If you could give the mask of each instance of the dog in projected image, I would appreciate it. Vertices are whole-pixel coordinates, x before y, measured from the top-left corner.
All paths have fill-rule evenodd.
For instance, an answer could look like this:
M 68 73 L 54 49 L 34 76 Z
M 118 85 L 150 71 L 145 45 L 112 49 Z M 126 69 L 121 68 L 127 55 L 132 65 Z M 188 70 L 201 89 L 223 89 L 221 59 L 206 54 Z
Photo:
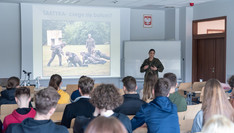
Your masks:
M 82 57 L 83 63 L 84 64 L 104 64 L 108 61 L 106 60 L 110 60 L 110 57 L 100 52 L 102 51 L 98 50 L 92 50 L 92 51 L 91 53 L 87 52 L 81 52 L 80 54 L 83 58 Z
M 87 64 L 83 64 L 79 57 L 74 53 L 70 52 L 66 52 L 66 58 L 68 65 L 68 67 L 74 67 L 72 66 L 77 67 L 77 63 L 80 67 L 88 67 L 88 65 Z

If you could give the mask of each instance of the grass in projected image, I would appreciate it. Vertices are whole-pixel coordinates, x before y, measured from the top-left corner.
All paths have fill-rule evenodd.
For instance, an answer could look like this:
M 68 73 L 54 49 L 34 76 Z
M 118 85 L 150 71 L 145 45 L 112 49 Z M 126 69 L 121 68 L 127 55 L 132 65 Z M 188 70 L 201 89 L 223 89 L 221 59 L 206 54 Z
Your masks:
M 62 63 L 61 61 L 62 66 L 59 65 L 59 59 L 57 55 L 56 55 L 54 59 L 48 67 L 48 63 L 51 58 L 52 54 L 51 46 L 48 46 L 44 45 L 43 48 L 43 76 L 51 76 L 51 75 L 56 73 L 61 75 L 64 76 L 79 76 L 83 75 L 96 76 L 109 76 L 110 74 L 110 60 L 104 58 L 100 58 L 102 62 L 92 62 L 92 60 L 83 64 L 85 64 L 84 66 L 80 66 L 78 63 L 76 67 L 75 65 L 70 63 L 67 61 L 68 57 L 66 54 L 68 52 L 75 53 L 79 58 L 82 63 L 83 63 L 83 57 L 81 53 L 83 52 L 87 52 L 87 49 L 85 45 L 66 45 L 63 49 L 63 53 L 64 53 L 62 57 Z M 110 57 L 110 44 L 106 45 L 97 45 L 95 46 L 95 50 L 99 50 L 101 53 L 102 54 L 107 56 Z

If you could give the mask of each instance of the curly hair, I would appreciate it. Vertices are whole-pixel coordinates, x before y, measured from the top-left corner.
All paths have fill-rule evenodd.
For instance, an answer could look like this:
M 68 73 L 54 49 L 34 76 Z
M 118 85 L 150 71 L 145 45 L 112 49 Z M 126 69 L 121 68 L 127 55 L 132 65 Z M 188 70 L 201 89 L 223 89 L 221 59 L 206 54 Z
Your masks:
M 91 97 L 90 101 L 92 105 L 100 109 L 112 110 L 116 108 L 122 104 L 123 102 L 123 98 L 118 91 L 116 87 L 112 84 L 101 84 L 95 88 L 91 94 Z
M 228 79 L 228 83 L 232 89 L 233 87 L 234 89 L 234 75 L 233 75 Z

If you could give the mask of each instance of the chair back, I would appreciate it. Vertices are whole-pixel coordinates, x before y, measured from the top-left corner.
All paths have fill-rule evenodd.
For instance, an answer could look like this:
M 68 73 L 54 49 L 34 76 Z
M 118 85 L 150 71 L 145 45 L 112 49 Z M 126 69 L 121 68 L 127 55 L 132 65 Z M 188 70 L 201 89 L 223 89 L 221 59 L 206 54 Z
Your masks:
M 75 119 L 77 118 L 73 118 L 71 121 L 70 128 L 73 128 L 74 127 Z
M 184 97 L 186 98 L 187 97 L 184 93 L 184 91 L 191 90 L 192 84 L 191 82 L 186 82 L 188 83 L 180 83 L 178 90 L 179 94 Z
M 1 107 L 1 120 L 3 121 L 5 117 L 6 116 L 10 114 L 16 109 L 18 108 L 18 105 L 16 104 L 2 104 Z
M 55 112 L 64 112 L 64 110 L 67 104 L 57 104 L 57 106 Z
M 197 113 L 201 110 L 202 104 L 198 104 L 194 105 L 187 105 L 187 110 L 185 116 L 185 120 L 188 119 L 194 119 Z
M 71 94 L 74 92 L 72 91 L 78 90 L 78 84 L 67 84 L 66 87 L 66 91 L 71 97 Z

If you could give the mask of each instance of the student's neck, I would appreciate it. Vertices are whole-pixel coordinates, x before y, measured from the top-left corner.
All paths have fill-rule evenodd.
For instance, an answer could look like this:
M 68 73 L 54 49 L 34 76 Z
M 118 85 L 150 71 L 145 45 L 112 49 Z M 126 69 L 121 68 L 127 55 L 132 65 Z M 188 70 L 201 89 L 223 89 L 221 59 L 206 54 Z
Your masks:
M 105 110 L 104 112 L 104 110 L 100 112 L 101 117 L 102 116 L 109 117 L 114 114 L 113 110 Z
M 89 97 L 89 94 L 85 94 L 83 95 L 82 93 L 82 96 L 86 96 Z
M 50 116 L 48 115 L 43 115 L 36 113 L 36 116 L 33 118 L 36 120 L 49 120 L 50 118 Z
M 27 104 L 19 105 L 18 103 L 18 108 L 29 108 L 29 103 Z
M 125 94 L 137 94 L 137 92 L 136 91 L 128 92 L 126 90 Z
M 154 59 L 150 57 L 149 56 L 149 60 L 152 61 Z

